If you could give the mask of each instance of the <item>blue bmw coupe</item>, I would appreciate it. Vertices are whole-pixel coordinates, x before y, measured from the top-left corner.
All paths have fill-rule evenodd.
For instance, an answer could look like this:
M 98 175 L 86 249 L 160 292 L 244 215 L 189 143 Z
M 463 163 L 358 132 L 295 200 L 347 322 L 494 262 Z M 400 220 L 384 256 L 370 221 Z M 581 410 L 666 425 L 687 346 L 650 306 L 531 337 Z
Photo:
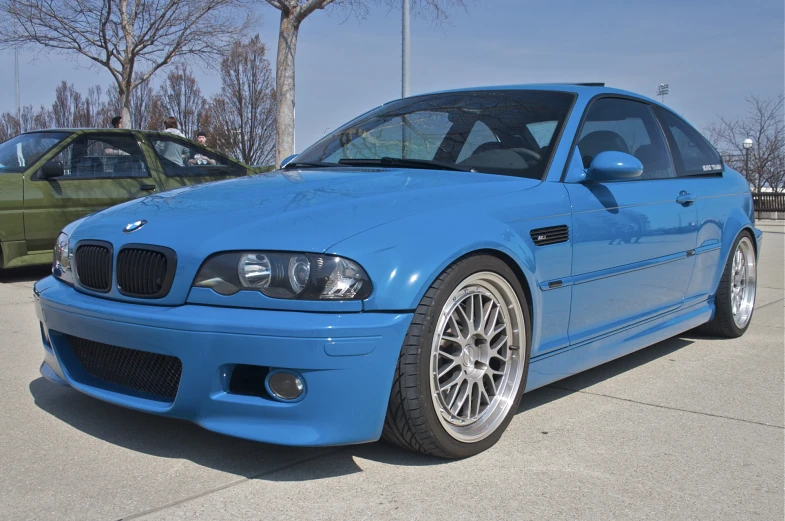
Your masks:
M 391 101 L 347 123 L 271 173 L 155 194 L 91 215 L 64 228 L 56 241 L 52 276 L 37 282 L 34 291 L 44 350 L 41 373 L 50 380 L 116 405 L 192 421 L 219 433 L 278 444 L 329 445 L 369 442 L 382 438 L 412 450 L 447 458 L 469 457 L 494 445 L 514 416 L 524 393 L 699 326 L 711 334 L 737 338 L 748 328 L 755 301 L 757 255 L 761 245 L 748 184 L 692 126 L 656 101 L 596 84 L 493 87 L 435 93 Z

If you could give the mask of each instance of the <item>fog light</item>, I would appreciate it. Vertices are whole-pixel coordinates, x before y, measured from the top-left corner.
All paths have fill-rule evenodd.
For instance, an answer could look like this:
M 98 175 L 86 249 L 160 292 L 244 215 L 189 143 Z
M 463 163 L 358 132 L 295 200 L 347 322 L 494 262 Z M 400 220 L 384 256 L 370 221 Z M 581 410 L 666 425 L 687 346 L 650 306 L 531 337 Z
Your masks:
M 304 380 L 298 375 L 284 371 L 273 371 L 266 377 L 266 386 L 271 395 L 280 400 L 285 401 L 293 401 L 302 397 L 305 388 Z

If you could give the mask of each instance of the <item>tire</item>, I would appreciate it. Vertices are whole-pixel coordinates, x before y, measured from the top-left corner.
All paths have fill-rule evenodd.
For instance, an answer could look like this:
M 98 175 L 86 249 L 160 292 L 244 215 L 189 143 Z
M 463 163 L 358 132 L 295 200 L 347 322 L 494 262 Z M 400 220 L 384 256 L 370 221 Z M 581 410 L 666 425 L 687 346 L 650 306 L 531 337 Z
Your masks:
M 465 458 L 482 452 L 497 442 L 517 411 L 525 388 L 529 364 L 531 331 L 529 306 L 522 288 L 514 272 L 501 259 L 488 255 L 476 255 L 459 260 L 444 271 L 429 288 L 416 310 L 396 366 L 382 438 L 404 448 L 443 458 Z
M 713 319 L 699 328 L 700 332 L 713 336 L 728 338 L 737 338 L 743 335 L 748 328 L 753 314 L 757 279 L 757 261 L 752 236 L 745 230 L 736 238 L 725 266 L 715 297 L 715 315 Z M 744 265 L 738 265 L 740 254 Z M 739 273 L 735 268 L 743 268 L 745 272 Z M 738 298 L 734 306 L 734 294 Z

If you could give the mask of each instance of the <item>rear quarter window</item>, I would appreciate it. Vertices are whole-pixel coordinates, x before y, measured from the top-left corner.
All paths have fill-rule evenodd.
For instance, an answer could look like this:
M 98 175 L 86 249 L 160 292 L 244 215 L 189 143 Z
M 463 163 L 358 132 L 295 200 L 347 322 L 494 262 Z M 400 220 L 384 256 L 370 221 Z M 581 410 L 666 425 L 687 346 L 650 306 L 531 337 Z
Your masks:
M 678 177 L 716 174 L 723 172 L 723 166 L 721 156 L 711 144 L 696 130 L 682 119 L 669 111 L 655 105 L 654 110 L 664 130 L 672 152 Z

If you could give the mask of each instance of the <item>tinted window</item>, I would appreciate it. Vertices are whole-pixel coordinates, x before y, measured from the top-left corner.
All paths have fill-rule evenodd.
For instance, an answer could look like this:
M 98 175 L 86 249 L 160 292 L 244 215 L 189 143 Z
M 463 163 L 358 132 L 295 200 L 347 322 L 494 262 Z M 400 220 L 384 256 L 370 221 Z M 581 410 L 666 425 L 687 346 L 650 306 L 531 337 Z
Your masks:
M 20 135 L 0 144 L 0 174 L 13 172 L 18 173 L 23 172 L 30 167 L 36 162 L 48 151 L 71 134 L 67 133 L 46 132 L 44 133 L 33 133 Z
M 655 111 L 665 130 L 674 158 L 678 176 L 688 176 L 708 174 L 721 172 L 723 168 L 721 157 L 711 144 L 692 127 L 673 113 L 659 107 L 655 107 Z
M 675 177 L 669 153 L 661 130 L 648 105 L 629 100 L 610 98 L 602 98 L 592 103 L 587 114 L 578 144 L 584 167 L 588 168 L 596 155 L 604 151 L 617 151 L 631 154 L 643 164 L 643 173 L 639 179 L 659 179 Z
M 487 143 L 498 143 L 498 139 L 496 137 L 487 125 L 480 121 L 478 121 L 472 128 L 462 148 L 457 160 L 461 162 L 470 156 L 479 147 Z
M 428 160 L 443 165 L 452 165 L 481 172 L 542 178 L 550 158 L 554 139 L 565 120 L 575 96 L 570 93 L 534 90 L 500 91 L 463 92 L 413 97 L 391 102 L 356 119 L 321 140 L 298 156 L 290 167 L 308 163 L 326 163 L 351 165 L 352 160 L 370 164 L 383 158 Z
M 54 157 L 63 164 L 64 172 L 63 178 L 76 178 L 85 179 L 108 178 L 148 177 L 149 173 L 141 150 L 134 136 L 118 134 L 101 136 L 84 135 L 78 137 Z
M 245 170 L 220 155 L 200 146 L 174 137 L 162 136 L 151 137 L 151 142 L 158 156 L 165 174 L 169 176 L 227 175 L 242 175 Z

